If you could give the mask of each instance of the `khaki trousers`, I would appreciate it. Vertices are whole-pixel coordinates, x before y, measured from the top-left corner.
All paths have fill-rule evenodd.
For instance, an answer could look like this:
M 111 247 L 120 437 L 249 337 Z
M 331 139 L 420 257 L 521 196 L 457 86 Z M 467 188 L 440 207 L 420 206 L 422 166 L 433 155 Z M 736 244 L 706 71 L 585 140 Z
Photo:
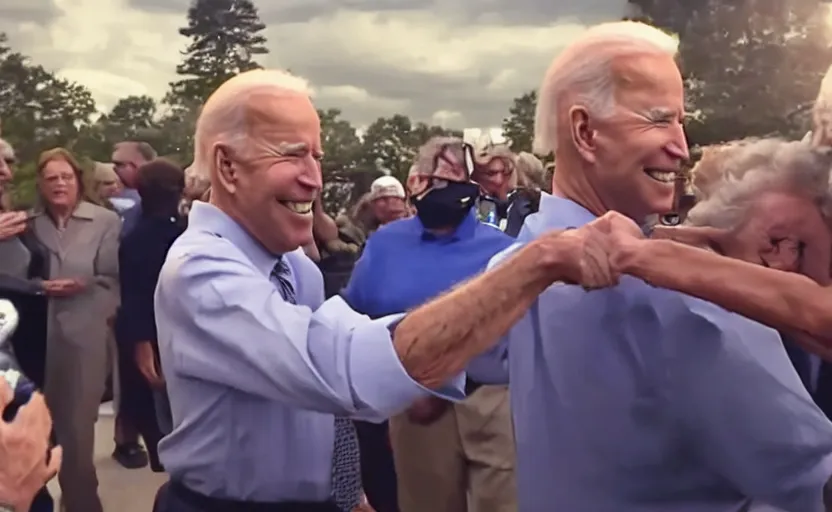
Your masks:
M 508 389 L 504 386 L 483 386 L 461 403 L 452 406 L 435 422 L 426 426 L 413 423 L 403 414 L 390 419 L 390 433 L 398 482 L 400 512 L 517 512 L 514 466 L 515 458 Z

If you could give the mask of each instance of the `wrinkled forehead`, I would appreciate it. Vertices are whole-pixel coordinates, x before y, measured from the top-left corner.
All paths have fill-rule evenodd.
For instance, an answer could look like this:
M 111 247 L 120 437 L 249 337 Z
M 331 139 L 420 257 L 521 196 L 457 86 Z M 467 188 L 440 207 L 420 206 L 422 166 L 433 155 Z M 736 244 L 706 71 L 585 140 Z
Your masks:
M 265 92 L 252 95 L 245 112 L 245 123 L 247 131 L 257 144 L 264 150 L 283 154 L 304 151 L 320 151 L 320 120 L 316 110 L 308 97 L 300 93 L 288 92 L 281 93 Z
M 614 82 L 616 98 L 620 104 L 639 110 L 651 109 L 656 110 L 663 110 L 670 114 L 677 116 L 684 114 L 684 85 L 680 71 L 675 61 L 670 55 L 643 54 L 641 55 L 630 55 L 615 59 L 612 64 L 612 74 Z

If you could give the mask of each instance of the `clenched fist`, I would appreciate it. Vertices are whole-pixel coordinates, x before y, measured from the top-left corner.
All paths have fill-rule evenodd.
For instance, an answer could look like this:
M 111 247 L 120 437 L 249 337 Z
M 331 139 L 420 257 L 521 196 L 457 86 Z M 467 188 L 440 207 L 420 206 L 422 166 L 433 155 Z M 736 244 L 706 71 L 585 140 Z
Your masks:
M 555 266 L 558 280 L 580 285 L 587 289 L 596 289 L 617 285 L 621 273 L 616 263 L 620 251 L 628 244 L 644 237 L 641 230 L 633 221 L 616 212 L 610 212 L 583 227 L 561 231 L 554 231 L 544 236 L 546 244 L 550 246 L 549 250 L 556 254 L 559 263 Z
M 52 420 L 43 397 L 40 393 L 36 393 L 19 409 L 11 422 L 0 420 L 0 503 L 21 511 L 29 510 L 33 498 L 44 485 L 57 474 L 61 464 L 62 454 L 60 446 L 49 450 L 49 438 L 52 426 Z M 0 408 L 4 409 L 14 400 L 14 392 L 5 379 L 0 377 Z

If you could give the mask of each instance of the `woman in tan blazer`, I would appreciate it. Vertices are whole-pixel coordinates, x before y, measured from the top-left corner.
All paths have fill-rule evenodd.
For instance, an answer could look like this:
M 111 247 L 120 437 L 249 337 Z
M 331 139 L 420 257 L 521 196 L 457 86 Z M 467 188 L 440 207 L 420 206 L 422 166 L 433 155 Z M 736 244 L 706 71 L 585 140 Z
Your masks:
M 94 462 L 94 428 L 107 375 L 107 320 L 114 314 L 118 299 L 118 242 L 121 225 L 118 214 L 84 200 L 84 185 L 82 169 L 69 151 L 58 148 L 41 153 L 38 164 L 38 193 L 43 208 L 32 218 L 30 226 L 37 238 L 49 251 L 49 279 L 44 282 L 44 291 L 50 297 L 47 330 L 45 396 L 53 416 L 56 436 L 64 451 L 63 465 L 59 474 L 63 506 L 67 512 L 103 512 L 97 489 L 98 484 Z

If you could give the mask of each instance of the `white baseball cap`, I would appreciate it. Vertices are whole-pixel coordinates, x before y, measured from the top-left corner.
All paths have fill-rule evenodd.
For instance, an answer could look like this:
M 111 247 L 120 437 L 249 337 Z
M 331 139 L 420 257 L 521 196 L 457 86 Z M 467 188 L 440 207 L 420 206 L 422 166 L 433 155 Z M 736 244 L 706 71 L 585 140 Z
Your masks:
M 373 200 L 386 197 L 395 197 L 405 199 L 405 192 L 403 186 L 399 180 L 392 176 L 382 176 L 373 181 L 370 188 L 370 200 Z

